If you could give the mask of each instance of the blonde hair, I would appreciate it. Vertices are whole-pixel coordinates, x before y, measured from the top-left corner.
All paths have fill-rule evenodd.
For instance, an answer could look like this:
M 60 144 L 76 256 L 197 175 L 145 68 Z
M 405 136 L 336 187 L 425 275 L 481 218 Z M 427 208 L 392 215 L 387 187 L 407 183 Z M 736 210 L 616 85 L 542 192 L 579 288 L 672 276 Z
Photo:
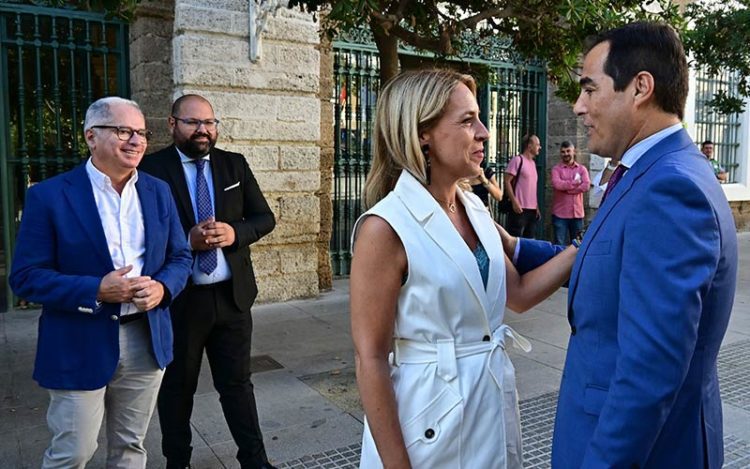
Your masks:
M 406 169 L 423 184 L 427 185 L 426 161 L 421 149 L 419 138 L 420 134 L 432 128 L 443 115 L 451 95 L 459 84 L 465 84 L 476 96 L 476 85 L 473 77 L 450 70 L 431 69 L 405 72 L 393 78 L 382 90 L 378 99 L 374 130 L 373 155 L 372 166 L 365 183 L 363 194 L 365 210 L 370 208 L 389 193 L 393 189 L 402 170 Z

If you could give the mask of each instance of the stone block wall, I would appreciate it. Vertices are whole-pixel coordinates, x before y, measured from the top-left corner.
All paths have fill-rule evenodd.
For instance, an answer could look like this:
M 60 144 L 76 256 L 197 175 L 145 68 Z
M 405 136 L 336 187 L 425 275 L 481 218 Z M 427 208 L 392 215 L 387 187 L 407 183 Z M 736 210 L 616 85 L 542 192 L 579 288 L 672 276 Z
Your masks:
M 246 0 L 217 0 L 209 3 L 199 0 L 176 0 L 171 2 L 156 2 L 159 6 L 144 6 L 133 27 L 130 48 L 141 52 L 131 54 L 134 98 L 150 102 L 145 107 L 150 127 L 157 131 L 157 138 L 150 151 L 170 143 L 165 130 L 170 104 L 178 96 L 189 93 L 199 94 L 210 100 L 220 122 L 218 146 L 245 156 L 276 217 L 277 225 L 273 232 L 251 247 L 259 291 L 258 301 L 275 301 L 318 295 L 321 222 L 321 133 L 320 58 L 318 25 L 309 14 L 284 8 L 268 20 L 268 29 L 262 36 L 261 59 L 254 64 L 249 58 L 248 25 L 248 4 Z M 135 33 L 142 30 L 164 32 L 167 39 L 153 33 L 146 37 Z
M 737 232 L 746 232 L 750 231 L 750 201 L 731 201 L 730 206 L 732 210 L 736 226 Z
M 138 102 L 145 115 L 147 126 L 154 134 L 147 151 L 151 152 L 161 148 L 171 142 L 167 129 L 166 117 L 171 106 L 173 89 L 172 40 L 174 16 L 174 0 L 145 0 L 139 4 L 136 15 L 137 19 L 130 24 L 130 71 L 132 99 Z

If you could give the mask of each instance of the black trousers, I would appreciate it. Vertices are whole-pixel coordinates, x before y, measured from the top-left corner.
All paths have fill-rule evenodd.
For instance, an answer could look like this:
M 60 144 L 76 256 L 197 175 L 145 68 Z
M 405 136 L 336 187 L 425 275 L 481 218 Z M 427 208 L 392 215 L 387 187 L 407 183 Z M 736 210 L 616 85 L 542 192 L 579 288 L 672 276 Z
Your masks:
M 507 217 L 506 229 L 510 235 L 515 236 L 533 239 L 535 239 L 537 219 L 537 213 L 536 209 L 523 209 L 522 213 L 518 214 L 511 210 Z
M 233 301 L 231 280 L 210 286 L 188 286 L 171 307 L 174 336 L 174 361 L 167 367 L 158 397 L 158 409 L 162 435 L 162 449 L 169 466 L 185 466 L 189 463 L 192 451 L 190 421 L 193 405 L 193 399 L 197 386 L 204 349 L 207 355 L 215 388 L 219 394 L 221 406 L 230 431 L 239 449 L 237 457 L 242 468 L 256 468 L 268 462 L 259 425 L 255 398 L 250 377 L 250 364 L 252 321 L 250 313 L 239 311 Z

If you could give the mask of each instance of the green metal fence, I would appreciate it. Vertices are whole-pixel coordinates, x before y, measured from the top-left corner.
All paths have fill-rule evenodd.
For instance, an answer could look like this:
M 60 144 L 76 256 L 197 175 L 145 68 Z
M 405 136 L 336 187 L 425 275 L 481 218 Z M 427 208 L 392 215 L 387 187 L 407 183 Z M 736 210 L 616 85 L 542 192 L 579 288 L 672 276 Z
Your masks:
M 343 276 L 350 274 L 350 238 L 354 222 L 362 212 L 361 193 L 371 160 L 371 139 L 376 102 L 379 88 L 379 63 L 377 51 L 365 32 L 360 31 L 334 43 L 334 86 L 332 100 L 334 115 L 334 136 L 333 227 L 330 248 L 330 254 L 334 275 Z M 500 176 L 511 155 L 519 154 L 521 137 L 528 132 L 536 133 L 542 141 L 543 149 L 546 138 L 546 118 L 547 86 L 544 68 L 534 64 L 515 65 L 506 45 L 498 47 L 479 47 L 475 57 L 467 62 L 482 66 L 488 72 L 479 84 L 478 96 L 483 120 L 490 131 L 490 139 L 487 143 L 487 164 L 492 165 Z M 543 200 L 544 176 L 544 154 L 537 158 L 539 176 L 540 200 Z M 425 56 L 415 51 L 402 50 L 400 53 Z M 495 54 L 502 52 L 503 56 L 486 57 L 489 50 Z
M 81 162 L 87 153 L 82 129 L 85 111 L 92 101 L 107 95 L 129 96 L 128 28 L 125 22 L 107 19 L 101 14 L 14 4 L 0 3 L 0 133 L 0 194 L 2 198 L 2 216 L 3 248 L 6 263 L 9 267 L 16 230 L 22 213 L 25 190 L 30 185 L 64 171 Z M 5 281 L 8 303 L 12 297 Z
M 738 77 L 733 73 L 725 71 L 718 75 L 711 75 L 704 70 L 699 69 L 696 74 L 695 124 L 696 128 L 695 137 L 698 143 L 708 140 L 714 141 L 714 156 L 728 172 L 728 182 L 736 182 L 740 143 L 741 117 L 738 113 L 724 114 L 718 113 L 707 104 L 720 89 L 727 90 L 732 95 L 736 96 Z

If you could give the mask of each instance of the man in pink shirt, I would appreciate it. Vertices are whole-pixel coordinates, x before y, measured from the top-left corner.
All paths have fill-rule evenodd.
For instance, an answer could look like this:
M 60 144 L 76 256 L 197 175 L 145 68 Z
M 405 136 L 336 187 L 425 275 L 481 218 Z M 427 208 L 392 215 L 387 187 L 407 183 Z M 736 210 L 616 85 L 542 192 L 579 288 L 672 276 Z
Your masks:
M 583 193 L 590 189 L 590 181 L 587 169 L 575 161 L 575 147 L 569 140 L 561 143 L 560 154 L 561 162 L 554 166 L 551 172 L 553 191 L 552 216 L 552 221 L 554 229 L 554 239 L 556 244 L 561 245 L 569 243 L 582 228 L 584 215 L 583 198 Z
M 519 236 L 527 238 L 535 238 L 536 223 L 540 215 L 537 199 L 537 182 L 538 178 L 535 160 L 541 149 L 540 139 L 535 134 L 526 134 L 522 140 L 522 153 L 512 158 L 505 171 L 505 189 L 512 203 L 513 210 L 508 214 L 506 230 L 513 236 Z

